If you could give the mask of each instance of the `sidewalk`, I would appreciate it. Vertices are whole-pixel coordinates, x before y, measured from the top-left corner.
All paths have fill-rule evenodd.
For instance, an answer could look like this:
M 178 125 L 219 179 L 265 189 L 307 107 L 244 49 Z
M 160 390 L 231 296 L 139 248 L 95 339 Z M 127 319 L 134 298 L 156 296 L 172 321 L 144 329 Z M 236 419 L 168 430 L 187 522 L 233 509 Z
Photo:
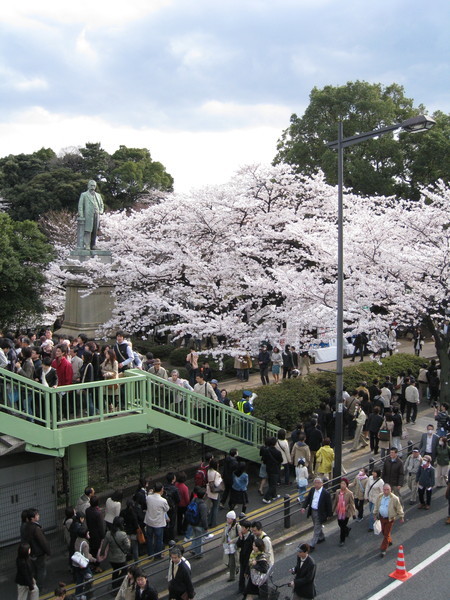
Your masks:
M 230 391 L 252 389 L 262 386 L 262 384 L 259 373 L 250 373 L 249 381 L 245 382 L 234 379 L 230 379 L 219 381 L 219 387 Z M 310 368 L 311 373 L 316 373 L 321 370 L 332 371 L 336 371 L 336 361 L 331 362 L 312 364 Z M 428 340 L 424 345 L 421 355 L 424 359 L 436 358 L 436 352 L 434 342 Z M 409 354 L 414 354 L 413 343 L 406 339 L 400 339 L 398 342 L 398 353 Z M 344 359 L 344 367 L 360 364 L 361 363 L 352 363 L 349 356 Z M 369 356 L 365 356 L 364 362 L 369 364 L 373 362 Z M 273 379 L 271 373 L 269 375 L 272 384 Z

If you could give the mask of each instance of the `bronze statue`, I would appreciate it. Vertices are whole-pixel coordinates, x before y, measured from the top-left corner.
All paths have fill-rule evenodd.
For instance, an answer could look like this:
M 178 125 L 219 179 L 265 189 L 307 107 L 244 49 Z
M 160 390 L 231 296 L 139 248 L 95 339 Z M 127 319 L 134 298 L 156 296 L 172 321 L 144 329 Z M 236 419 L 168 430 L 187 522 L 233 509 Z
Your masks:
M 78 247 L 84 249 L 88 249 L 92 250 L 96 249 L 96 241 L 99 224 L 100 216 L 104 211 L 104 206 L 101 194 L 96 191 L 96 183 L 93 179 L 88 182 L 88 190 L 82 193 L 80 196 L 78 208 Z

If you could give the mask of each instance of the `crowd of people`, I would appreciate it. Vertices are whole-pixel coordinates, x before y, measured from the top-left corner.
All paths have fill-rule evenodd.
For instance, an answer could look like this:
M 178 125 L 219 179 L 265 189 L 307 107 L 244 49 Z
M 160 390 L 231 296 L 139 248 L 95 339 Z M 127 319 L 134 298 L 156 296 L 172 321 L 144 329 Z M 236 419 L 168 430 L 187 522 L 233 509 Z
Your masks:
M 440 366 L 433 359 L 429 366 L 423 366 L 416 379 L 412 372 L 402 373 L 395 381 L 374 379 L 370 385 L 364 381 L 354 390 L 343 394 L 345 428 L 354 453 L 363 448 L 384 460 L 379 468 L 359 470 L 354 478 L 343 477 L 334 493 L 327 489 L 334 462 L 334 416 L 336 401 L 333 392 L 306 423 L 299 423 L 289 436 L 282 428 L 276 437 L 268 437 L 260 450 L 261 461 L 258 490 L 265 505 L 279 499 L 278 486 L 297 484 L 299 506 L 312 518 L 313 532 L 309 543 L 299 544 L 292 588 L 297 598 L 312 598 L 314 591 L 315 564 L 310 555 L 324 539 L 324 523 L 335 515 L 339 528 L 339 546 L 344 547 L 351 530 L 351 520 L 362 521 L 368 507 L 368 532 L 379 528 L 382 535 L 379 555 L 384 556 L 392 542 L 391 532 L 395 521 L 404 517 L 402 489 L 410 490 L 409 503 L 422 510 L 430 510 L 434 487 L 448 486 L 449 511 L 446 523 L 450 525 L 450 498 L 448 480 L 450 452 L 447 441 L 450 423 L 447 404 L 439 402 Z M 200 560 L 219 520 L 219 510 L 227 510 L 221 539 L 231 581 L 238 579 L 238 591 L 248 598 L 258 595 L 261 587 L 266 585 L 274 563 L 273 547 L 260 522 L 247 520 L 249 478 L 246 462 L 240 459 L 236 449 L 232 448 L 223 461 L 221 470 L 215 457 L 209 454 L 196 470 L 194 485 L 189 491 L 185 472 L 167 473 L 165 480 L 152 483 L 142 480 L 133 496 L 124 499 L 120 489 L 107 498 L 104 508 L 93 487 L 87 487 L 75 507 L 67 510 L 64 526 L 76 597 L 80 600 L 92 597 L 92 576 L 102 571 L 103 560 L 108 560 L 112 570 L 112 589 L 117 600 L 157 598 L 157 593 L 145 573 L 135 565 L 128 564 L 146 554 L 155 561 L 162 560 L 165 547 L 169 547 L 168 589 L 170 598 L 192 598 L 194 594 L 189 563 L 183 545 L 190 543 L 190 560 Z M 221 390 L 207 363 L 199 364 L 197 350 L 190 350 L 185 359 L 189 380 L 181 379 L 177 370 L 167 373 L 160 360 L 149 355 L 141 357 L 134 351 L 122 332 L 117 332 L 115 343 L 100 348 L 81 333 L 75 340 L 53 340 L 48 329 L 39 340 L 24 336 L 15 344 L 8 338 L 1 338 L 0 366 L 52 387 L 101 379 L 117 379 L 128 367 L 141 368 L 165 380 L 231 406 L 226 390 Z M 20 600 L 37 598 L 46 576 L 45 564 L 51 551 L 39 522 L 39 511 L 30 509 L 22 515 L 21 542 L 18 550 L 16 583 Z M 262 383 L 268 383 L 268 365 L 272 365 L 273 381 L 295 376 L 294 370 L 301 365 L 309 371 L 308 357 L 297 356 L 293 347 L 273 348 L 267 363 L 267 347 L 262 346 L 258 358 Z M 434 419 L 408 457 L 402 443 L 407 436 L 407 425 L 415 424 L 419 402 L 428 402 L 434 409 Z M 245 414 L 252 415 L 255 395 L 245 389 L 235 408 Z M 239 377 L 245 382 L 248 378 L 245 355 L 239 366 Z M 36 413 L 31 405 L 25 409 L 31 417 Z M 110 400 L 120 404 L 120 394 Z

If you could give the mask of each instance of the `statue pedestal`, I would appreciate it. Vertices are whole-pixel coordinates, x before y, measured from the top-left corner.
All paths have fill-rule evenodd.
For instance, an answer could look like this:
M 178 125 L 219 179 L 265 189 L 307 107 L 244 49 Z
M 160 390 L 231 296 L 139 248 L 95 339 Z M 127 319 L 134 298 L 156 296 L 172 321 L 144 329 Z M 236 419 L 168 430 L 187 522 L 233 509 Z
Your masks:
M 78 248 L 70 253 L 71 258 L 80 263 L 64 266 L 68 274 L 65 282 L 66 292 L 64 319 L 62 327 L 54 333 L 58 335 L 69 335 L 76 337 L 82 332 L 90 338 L 97 338 L 96 332 L 98 328 L 111 318 L 114 305 L 113 293 L 114 285 L 110 280 L 105 279 L 99 282 L 97 289 L 87 295 L 88 286 L 80 282 L 80 278 L 86 270 L 82 263 L 95 256 L 99 258 L 102 263 L 109 264 L 113 263 L 110 251 L 92 250 L 86 250 Z

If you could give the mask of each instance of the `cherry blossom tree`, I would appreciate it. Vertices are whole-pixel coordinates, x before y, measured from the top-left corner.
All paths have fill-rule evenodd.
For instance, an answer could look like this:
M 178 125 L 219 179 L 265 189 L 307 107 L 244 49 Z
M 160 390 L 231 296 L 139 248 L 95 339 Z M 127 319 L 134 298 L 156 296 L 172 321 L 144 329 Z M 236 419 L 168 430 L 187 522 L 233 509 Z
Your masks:
M 187 194 L 169 194 L 161 202 L 127 214 L 123 212 L 106 215 L 102 221 L 103 247 L 111 251 L 114 260 L 111 267 L 91 261 L 83 264 L 89 269 L 88 282 L 94 285 L 97 277 L 111 277 L 115 283 L 115 308 L 112 320 L 104 325 L 102 333 L 106 335 L 119 327 L 144 337 L 161 323 L 178 336 L 190 333 L 195 336 L 217 335 L 222 342 L 216 352 L 245 349 L 255 352 L 261 340 L 283 341 L 302 347 L 321 336 L 334 338 L 336 329 L 337 221 L 337 193 L 335 188 L 326 184 L 321 173 L 311 177 L 303 177 L 293 173 L 287 165 L 275 166 L 249 166 L 241 169 L 227 185 L 206 187 Z M 440 182 L 432 189 L 424 190 L 420 201 L 412 202 L 383 197 L 364 198 L 345 193 L 345 290 L 344 317 L 349 333 L 364 331 L 375 338 L 384 336 L 393 322 L 411 325 L 424 323 L 433 335 L 442 369 L 442 398 L 448 398 L 449 334 L 446 325 L 449 290 L 449 225 L 450 191 Z

